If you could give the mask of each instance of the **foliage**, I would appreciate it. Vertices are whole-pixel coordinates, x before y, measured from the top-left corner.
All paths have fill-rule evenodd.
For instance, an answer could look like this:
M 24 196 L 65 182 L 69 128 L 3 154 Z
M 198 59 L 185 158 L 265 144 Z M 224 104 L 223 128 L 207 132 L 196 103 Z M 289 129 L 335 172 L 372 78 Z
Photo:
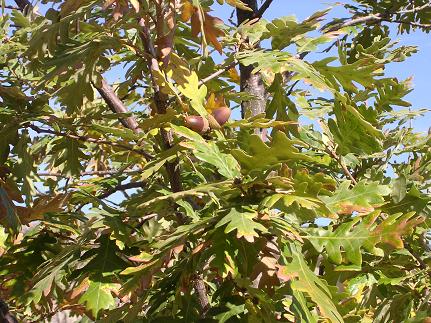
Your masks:
M 328 19 L 329 9 L 318 12 L 301 22 L 289 15 L 267 22 L 244 0 L 217 0 L 220 4 L 255 15 L 238 26 L 225 23 L 212 12 L 214 1 L 197 0 L 57 1 L 45 0 L 40 8 L 5 6 L 0 23 L 0 296 L 21 322 L 48 322 L 56 313 L 66 311 L 80 322 L 195 321 L 205 319 L 222 322 L 244 321 L 255 322 L 421 322 L 430 318 L 430 255 L 427 239 L 430 211 L 431 140 L 429 134 L 415 132 L 408 123 L 428 110 L 412 110 L 405 96 L 412 90 L 410 80 L 399 80 L 386 72 L 386 65 L 401 63 L 418 50 L 414 47 L 397 45 L 386 24 L 399 23 L 399 32 L 407 33 L 418 27 L 429 32 L 430 6 L 424 1 L 360 1 L 346 6 L 355 17 Z M 214 110 L 228 107 L 237 119 L 242 102 L 257 99 L 238 85 L 246 66 L 250 72 L 259 73 L 266 91 L 266 113 L 220 123 L 216 120 Z M 184 122 L 189 115 L 208 120 L 208 131 L 196 132 Z

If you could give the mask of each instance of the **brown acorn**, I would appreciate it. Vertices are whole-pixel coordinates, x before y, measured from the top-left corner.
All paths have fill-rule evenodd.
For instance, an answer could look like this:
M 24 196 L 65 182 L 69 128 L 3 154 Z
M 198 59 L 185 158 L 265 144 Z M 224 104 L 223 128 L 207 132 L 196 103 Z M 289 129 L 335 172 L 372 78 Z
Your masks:
M 221 126 L 227 122 L 228 121 L 231 114 L 231 111 L 229 107 L 225 106 L 213 110 L 212 115 L 218 123 Z
M 208 120 L 200 116 L 190 115 L 192 116 L 189 116 L 185 117 L 185 123 L 188 128 L 196 132 L 200 133 L 204 133 L 208 131 L 209 129 L 209 125 Z

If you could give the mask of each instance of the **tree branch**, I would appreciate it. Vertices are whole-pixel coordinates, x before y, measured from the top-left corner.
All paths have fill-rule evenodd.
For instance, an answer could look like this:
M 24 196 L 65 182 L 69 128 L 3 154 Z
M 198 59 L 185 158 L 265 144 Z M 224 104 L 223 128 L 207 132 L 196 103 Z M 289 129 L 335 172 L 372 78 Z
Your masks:
M 202 274 L 198 274 L 193 280 L 193 282 L 194 288 L 197 294 L 199 303 L 202 310 L 201 317 L 204 319 L 210 307 L 205 284 Z
M 0 322 L 3 323 L 18 323 L 17 319 L 10 313 L 8 305 L 1 299 L 0 300 Z
M 32 7 L 32 6 L 29 0 L 15 0 L 15 2 L 17 5 L 20 11 L 24 12 L 27 9 Z
M 238 64 L 238 61 L 235 60 L 235 61 L 224 67 L 220 69 L 208 76 L 200 80 L 198 84 L 200 86 L 208 82 L 226 72 L 230 69 L 234 67 Z
M 32 124 L 28 124 L 27 127 L 30 128 L 38 133 L 42 133 L 65 137 L 86 142 L 98 144 L 103 144 L 124 149 L 130 151 L 134 152 L 145 157 L 148 160 L 154 157 L 148 153 L 144 150 L 140 149 L 136 149 L 124 144 L 119 143 L 106 140 L 97 139 L 86 136 L 65 133 L 56 131 L 49 129 L 44 129 Z
M 240 83 L 241 91 L 246 92 L 254 96 L 256 98 L 251 100 L 242 102 L 241 107 L 241 114 L 242 118 L 258 115 L 265 112 L 266 104 L 266 90 L 261 77 L 260 73 L 253 73 L 254 68 L 252 65 L 246 66 L 240 63 Z M 242 0 L 253 11 L 242 10 L 237 8 L 237 21 L 239 25 L 245 21 L 253 19 L 259 12 L 257 8 L 257 0 Z M 257 133 L 261 132 L 257 129 L 255 129 Z M 270 2 L 267 5 L 269 6 Z
M 149 57 L 147 62 L 150 73 L 154 95 L 154 99 L 157 111 L 162 114 L 166 112 L 168 101 L 168 97 L 162 93 L 154 77 L 154 73 L 160 71 L 159 64 L 159 60 L 165 66 L 169 59 L 169 55 L 172 51 L 175 23 L 175 1 L 171 0 L 169 8 L 170 12 L 167 13 L 167 24 L 170 30 L 164 42 L 164 47 L 157 52 L 150 35 L 150 31 L 144 18 L 140 18 L 138 22 L 140 27 L 139 35 Z M 167 162 L 165 165 L 172 191 L 178 192 L 183 190 L 180 171 L 179 163 L 178 159 L 171 162 Z M 197 277 L 194 281 L 194 288 L 198 296 L 198 300 L 201 307 L 201 317 L 204 318 L 209 308 L 209 301 L 204 282 L 202 277 Z M 165 149 L 172 148 L 173 139 L 172 132 L 160 129 L 163 144 Z M 158 15 L 156 23 L 156 29 L 160 40 L 162 28 L 165 22 L 161 17 L 165 17 L 160 12 L 161 8 L 156 7 Z M 184 224 L 185 220 L 184 215 L 177 211 L 176 213 L 179 223 Z
M 129 113 L 129 111 L 124 104 L 116 94 L 112 88 L 107 82 L 103 77 L 101 81 L 101 86 L 97 86 L 94 82 L 93 85 L 98 91 L 101 96 L 107 104 L 110 109 L 115 113 Z M 120 118 L 120 122 L 127 128 L 131 129 L 133 132 L 137 133 L 142 132 L 136 120 L 133 116 L 130 116 L 125 118 Z
M 262 5 L 256 13 L 255 11 L 254 18 L 262 18 L 262 17 L 265 12 L 270 6 L 272 4 L 273 0 L 266 0 Z
M 160 71 L 159 67 L 159 63 L 157 59 L 157 53 L 151 38 L 150 32 L 143 17 L 138 20 L 140 28 L 139 34 L 149 58 L 147 63 L 150 71 L 153 90 L 154 90 L 154 99 L 156 107 L 158 113 L 162 114 L 166 113 L 167 103 L 167 96 L 161 92 L 159 87 L 156 82 L 154 76 L 154 71 Z M 172 191 L 177 192 L 182 191 L 182 185 L 178 160 L 171 162 L 167 162 L 165 167 L 167 171 Z M 160 131 L 164 148 L 167 149 L 171 148 L 173 140 L 172 136 L 172 132 L 161 129 Z M 183 218 L 180 222 L 184 222 Z M 166 63 L 165 59 L 164 63 Z
M 393 16 L 412 13 L 416 13 L 422 11 L 426 9 L 431 8 L 431 2 L 424 5 L 416 8 L 406 10 L 402 10 L 395 12 L 390 12 L 383 14 L 379 13 L 375 14 L 371 14 L 351 19 L 335 25 L 324 31 L 327 32 L 333 32 L 346 27 L 354 26 L 365 23 L 377 23 L 383 21 L 409 25 L 426 29 L 431 28 L 431 24 L 424 24 L 413 22 L 396 19 L 392 18 Z

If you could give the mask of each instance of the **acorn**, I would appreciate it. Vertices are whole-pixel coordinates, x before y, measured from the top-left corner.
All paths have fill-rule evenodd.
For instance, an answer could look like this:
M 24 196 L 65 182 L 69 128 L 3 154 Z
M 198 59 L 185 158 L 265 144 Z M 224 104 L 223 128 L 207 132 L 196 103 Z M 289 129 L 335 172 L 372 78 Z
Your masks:
M 221 126 L 227 122 L 228 121 L 231 114 L 231 110 L 227 106 L 223 106 L 214 110 L 212 113 L 212 115 L 219 125 Z
M 202 134 L 203 133 L 207 132 L 209 129 L 209 124 L 207 119 L 200 116 L 190 115 L 192 116 L 189 116 L 185 117 L 185 123 L 188 128 L 194 131 Z

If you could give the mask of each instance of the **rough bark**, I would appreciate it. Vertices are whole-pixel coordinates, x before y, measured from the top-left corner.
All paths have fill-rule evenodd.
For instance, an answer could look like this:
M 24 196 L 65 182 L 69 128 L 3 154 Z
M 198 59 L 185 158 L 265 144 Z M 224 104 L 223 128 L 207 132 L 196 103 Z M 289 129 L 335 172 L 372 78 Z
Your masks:
M 252 73 L 253 66 L 245 66 L 240 63 L 240 77 L 241 91 L 246 92 L 254 96 L 255 98 L 251 100 L 242 102 L 242 118 L 254 116 L 265 112 L 266 101 L 265 98 L 265 89 L 260 73 Z M 243 0 L 244 3 L 254 11 L 249 11 L 237 9 L 237 14 L 238 26 L 245 21 L 255 18 L 259 11 L 258 9 L 257 0 Z

